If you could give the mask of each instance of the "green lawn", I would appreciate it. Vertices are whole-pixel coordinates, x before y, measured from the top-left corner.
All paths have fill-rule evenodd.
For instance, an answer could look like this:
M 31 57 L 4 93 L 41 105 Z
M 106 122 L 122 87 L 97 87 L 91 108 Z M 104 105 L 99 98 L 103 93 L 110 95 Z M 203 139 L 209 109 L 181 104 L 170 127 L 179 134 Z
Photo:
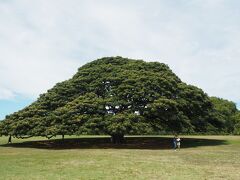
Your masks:
M 171 139 L 167 136 L 142 136 L 128 137 L 126 144 L 120 145 L 113 145 L 109 143 L 109 138 L 105 136 L 82 136 L 80 137 L 68 137 L 63 141 L 60 139 L 47 140 L 43 138 L 35 138 L 20 140 L 12 138 L 14 144 L 6 145 L 7 137 L 0 137 L 0 179 L 11 179 L 15 180 L 22 179 L 68 179 L 145 179 L 203 179 L 240 179 L 240 136 L 187 136 L 183 137 L 182 146 L 184 147 L 179 151 L 173 151 L 171 148 Z

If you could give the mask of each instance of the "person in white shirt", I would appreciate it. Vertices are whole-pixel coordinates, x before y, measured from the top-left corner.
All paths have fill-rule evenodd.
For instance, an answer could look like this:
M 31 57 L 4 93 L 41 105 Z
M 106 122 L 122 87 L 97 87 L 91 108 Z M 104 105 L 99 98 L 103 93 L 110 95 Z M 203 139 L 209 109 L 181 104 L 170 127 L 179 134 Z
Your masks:
M 180 150 L 180 145 L 181 143 L 180 142 L 181 140 L 178 136 L 176 140 L 177 148 L 178 149 Z

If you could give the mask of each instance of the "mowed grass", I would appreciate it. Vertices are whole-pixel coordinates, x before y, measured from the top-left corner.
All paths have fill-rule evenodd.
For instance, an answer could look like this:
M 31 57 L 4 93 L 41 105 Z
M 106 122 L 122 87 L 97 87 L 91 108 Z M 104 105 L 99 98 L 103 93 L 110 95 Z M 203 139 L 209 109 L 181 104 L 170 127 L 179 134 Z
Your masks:
M 6 146 L 7 137 L 0 137 L 0 179 L 6 180 L 9 179 L 17 180 L 36 179 L 65 179 L 69 180 L 74 179 L 125 179 L 129 180 L 134 179 L 208 179 L 240 179 L 240 136 L 183 136 L 182 143 L 183 148 L 179 151 L 173 151 L 171 148 L 171 136 L 128 136 L 125 145 L 112 145 L 109 141 L 109 137 L 103 136 L 76 136 L 74 137 L 66 137 L 64 141 L 57 137 L 53 140 L 49 140 L 39 137 L 21 140 L 13 138 L 13 143 Z

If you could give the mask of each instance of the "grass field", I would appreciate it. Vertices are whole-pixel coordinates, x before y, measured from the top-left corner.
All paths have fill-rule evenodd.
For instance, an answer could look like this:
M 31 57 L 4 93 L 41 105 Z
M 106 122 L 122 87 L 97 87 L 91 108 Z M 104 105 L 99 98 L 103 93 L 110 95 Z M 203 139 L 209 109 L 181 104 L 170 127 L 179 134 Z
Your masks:
M 171 138 L 167 136 L 135 136 L 127 137 L 126 144 L 120 145 L 112 145 L 109 141 L 109 137 L 103 136 L 82 136 L 78 137 L 68 137 L 63 140 L 58 137 L 52 140 L 47 140 L 43 138 L 33 138 L 22 140 L 12 138 L 13 143 L 6 146 L 7 137 L 0 137 L 0 179 L 6 180 L 11 179 L 16 180 L 37 179 L 41 180 L 46 179 L 124 179 L 128 180 L 133 179 L 190 179 L 240 179 L 240 136 L 184 136 L 182 140 L 182 149 L 174 152 L 171 148 Z

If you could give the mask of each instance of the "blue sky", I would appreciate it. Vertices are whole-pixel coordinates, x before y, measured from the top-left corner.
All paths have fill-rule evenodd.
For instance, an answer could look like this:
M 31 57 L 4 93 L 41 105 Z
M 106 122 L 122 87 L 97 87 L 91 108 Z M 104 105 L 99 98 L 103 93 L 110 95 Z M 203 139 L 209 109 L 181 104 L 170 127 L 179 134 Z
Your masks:
M 33 1 L 23 0 L 0 0 L 0 92 L 0 120 L 6 115 L 22 108 L 34 101 L 40 94 L 45 92 L 56 83 L 68 79 L 85 63 L 104 56 L 120 56 L 139 59 L 143 59 L 147 61 L 157 61 L 165 63 L 184 81 L 197 86 L 201 88 L 211 96 L 216 96 L 235 101 L 240 107 L 240 80 L 240 20 L 240 1 L 236 0 L 154 0 L 150 1 L 146 0 L 119 1 L 113 0 L 80 0 L 37 0 Z
M 4 119 L 5 115 L 11 114 L 13 112 L 17 111 L 30 104 L 34 101 L 34 99 L 26 98 L 28 97 L 24 97 L 18 96 L 20 97 L 15 97 L 14 99 L 8 100 L 0 100 L 1 113 L 0 114 L 0 120 L 3 119 Z

